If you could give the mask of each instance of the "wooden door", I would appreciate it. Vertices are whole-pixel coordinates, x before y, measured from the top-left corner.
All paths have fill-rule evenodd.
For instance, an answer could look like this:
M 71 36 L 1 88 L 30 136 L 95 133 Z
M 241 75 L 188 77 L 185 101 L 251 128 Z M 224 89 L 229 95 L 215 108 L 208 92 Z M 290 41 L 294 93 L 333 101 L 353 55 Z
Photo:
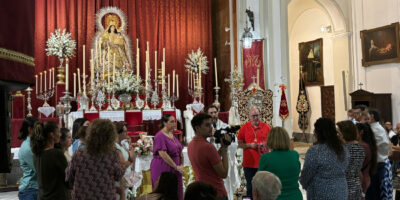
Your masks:
M 335 102 L 334 91 L 334 87 L 333 85 L 331 86 L 321 86 L 321 105 L 322 117 L 329 118 L 333 120 L 335 123 Z

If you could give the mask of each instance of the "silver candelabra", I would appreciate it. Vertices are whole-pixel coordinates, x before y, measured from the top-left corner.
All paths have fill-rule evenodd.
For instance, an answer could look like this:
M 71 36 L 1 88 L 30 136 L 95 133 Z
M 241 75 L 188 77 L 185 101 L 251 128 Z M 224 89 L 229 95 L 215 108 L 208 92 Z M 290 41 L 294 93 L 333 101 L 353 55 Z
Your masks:
M 31 99 L 31 94 L 32 88 L 29 87 L 26 89 L 28 97 L 27 98 L 27 104 L 28 102 L 27 108 L 28 112 L 27 117 L 31 117 L 32 115 L 31 110 L 32 112 Z
M 47 107 L 51 106 L 46 102 L 54 95 L 54 87 L 50 89 L 50 87 L 48 90 L 44 90 L 42 93 L 42 91 L 38 94 L 36 94 L 37 99 L 43 100 L 44 101 L 44 105 L 43 103 L 42 107 Z

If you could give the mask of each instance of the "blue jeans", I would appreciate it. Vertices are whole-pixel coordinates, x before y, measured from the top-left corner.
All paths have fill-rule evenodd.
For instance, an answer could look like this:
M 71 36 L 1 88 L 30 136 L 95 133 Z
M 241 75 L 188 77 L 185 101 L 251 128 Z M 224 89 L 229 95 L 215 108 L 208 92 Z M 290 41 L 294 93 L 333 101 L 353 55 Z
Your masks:
M 248 197 L 252 197 L 252 179 L 257 172 L 258 170 L 258 168 L 251 168 L 243 167 L 245 177 L 246 181 L 246 184 L 247 194 L 246 194 Z
M 31 188 L 27 188 L 21 191 L 19 191 L 18 196 L 19 199 L 22 200 L 37 200 L 38 193 L 38 189 Z

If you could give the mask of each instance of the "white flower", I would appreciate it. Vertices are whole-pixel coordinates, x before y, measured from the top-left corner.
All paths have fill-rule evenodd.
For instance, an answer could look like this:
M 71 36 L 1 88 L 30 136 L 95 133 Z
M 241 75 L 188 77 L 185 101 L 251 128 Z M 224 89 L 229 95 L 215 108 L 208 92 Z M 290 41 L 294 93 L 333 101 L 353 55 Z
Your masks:
M 141 88 L 142 88 L 141 83 L 141 78 L 133 74 L 133 71 L 129 71 L 124 68 L 120 71 L 116 71 L 115 74 L 115 80 L 113 85 L 113 89 L 117 94 L 130 93 L 130 94 L 134 93 L 138 93 Z
M 61 34 L 61 29 L 57 29 L 53 34 L 52 32 L 50 38 L 46 41 L 47 46 L 46 51 L 48 56 L 52 56 L 53 55 L 58 57 L 61 58 L 67 57 L 68 58 L 74 56 L 76 45 L 75 41 L 71 39 L 71 33 L 67 33 L 65 28 Z
M 195 53 L 192 49 L 192 52 L 188 54 L 189 59 L 186 59 L 186 63 L 188 63 L 184 66 L 189 70 L 197 73 L 199 69 L 199 64 L 201 59 L 201 70 L 203 74 L 207 74 L 209 68 L 207 65 L 208 63 L 207 58 L 203 53 L 199 47 Z

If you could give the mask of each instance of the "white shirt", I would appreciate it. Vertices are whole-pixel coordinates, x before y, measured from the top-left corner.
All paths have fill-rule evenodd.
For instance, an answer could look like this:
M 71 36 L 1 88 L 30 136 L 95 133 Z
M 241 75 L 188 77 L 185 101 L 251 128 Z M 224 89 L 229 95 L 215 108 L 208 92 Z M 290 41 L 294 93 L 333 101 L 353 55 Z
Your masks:
M 388 135 L 390 139 L 394 136 L 396 135 L 393 130 L 390 130 Z
M 373 122 L 375 123 L 370 124 L 372 130 L 375 136 L 377 147 L 377 162 L 385 162 L 386 159 L 388 159 L 389 152 L 390 148 L 389 139 L 385 130 L 378 122 Z

